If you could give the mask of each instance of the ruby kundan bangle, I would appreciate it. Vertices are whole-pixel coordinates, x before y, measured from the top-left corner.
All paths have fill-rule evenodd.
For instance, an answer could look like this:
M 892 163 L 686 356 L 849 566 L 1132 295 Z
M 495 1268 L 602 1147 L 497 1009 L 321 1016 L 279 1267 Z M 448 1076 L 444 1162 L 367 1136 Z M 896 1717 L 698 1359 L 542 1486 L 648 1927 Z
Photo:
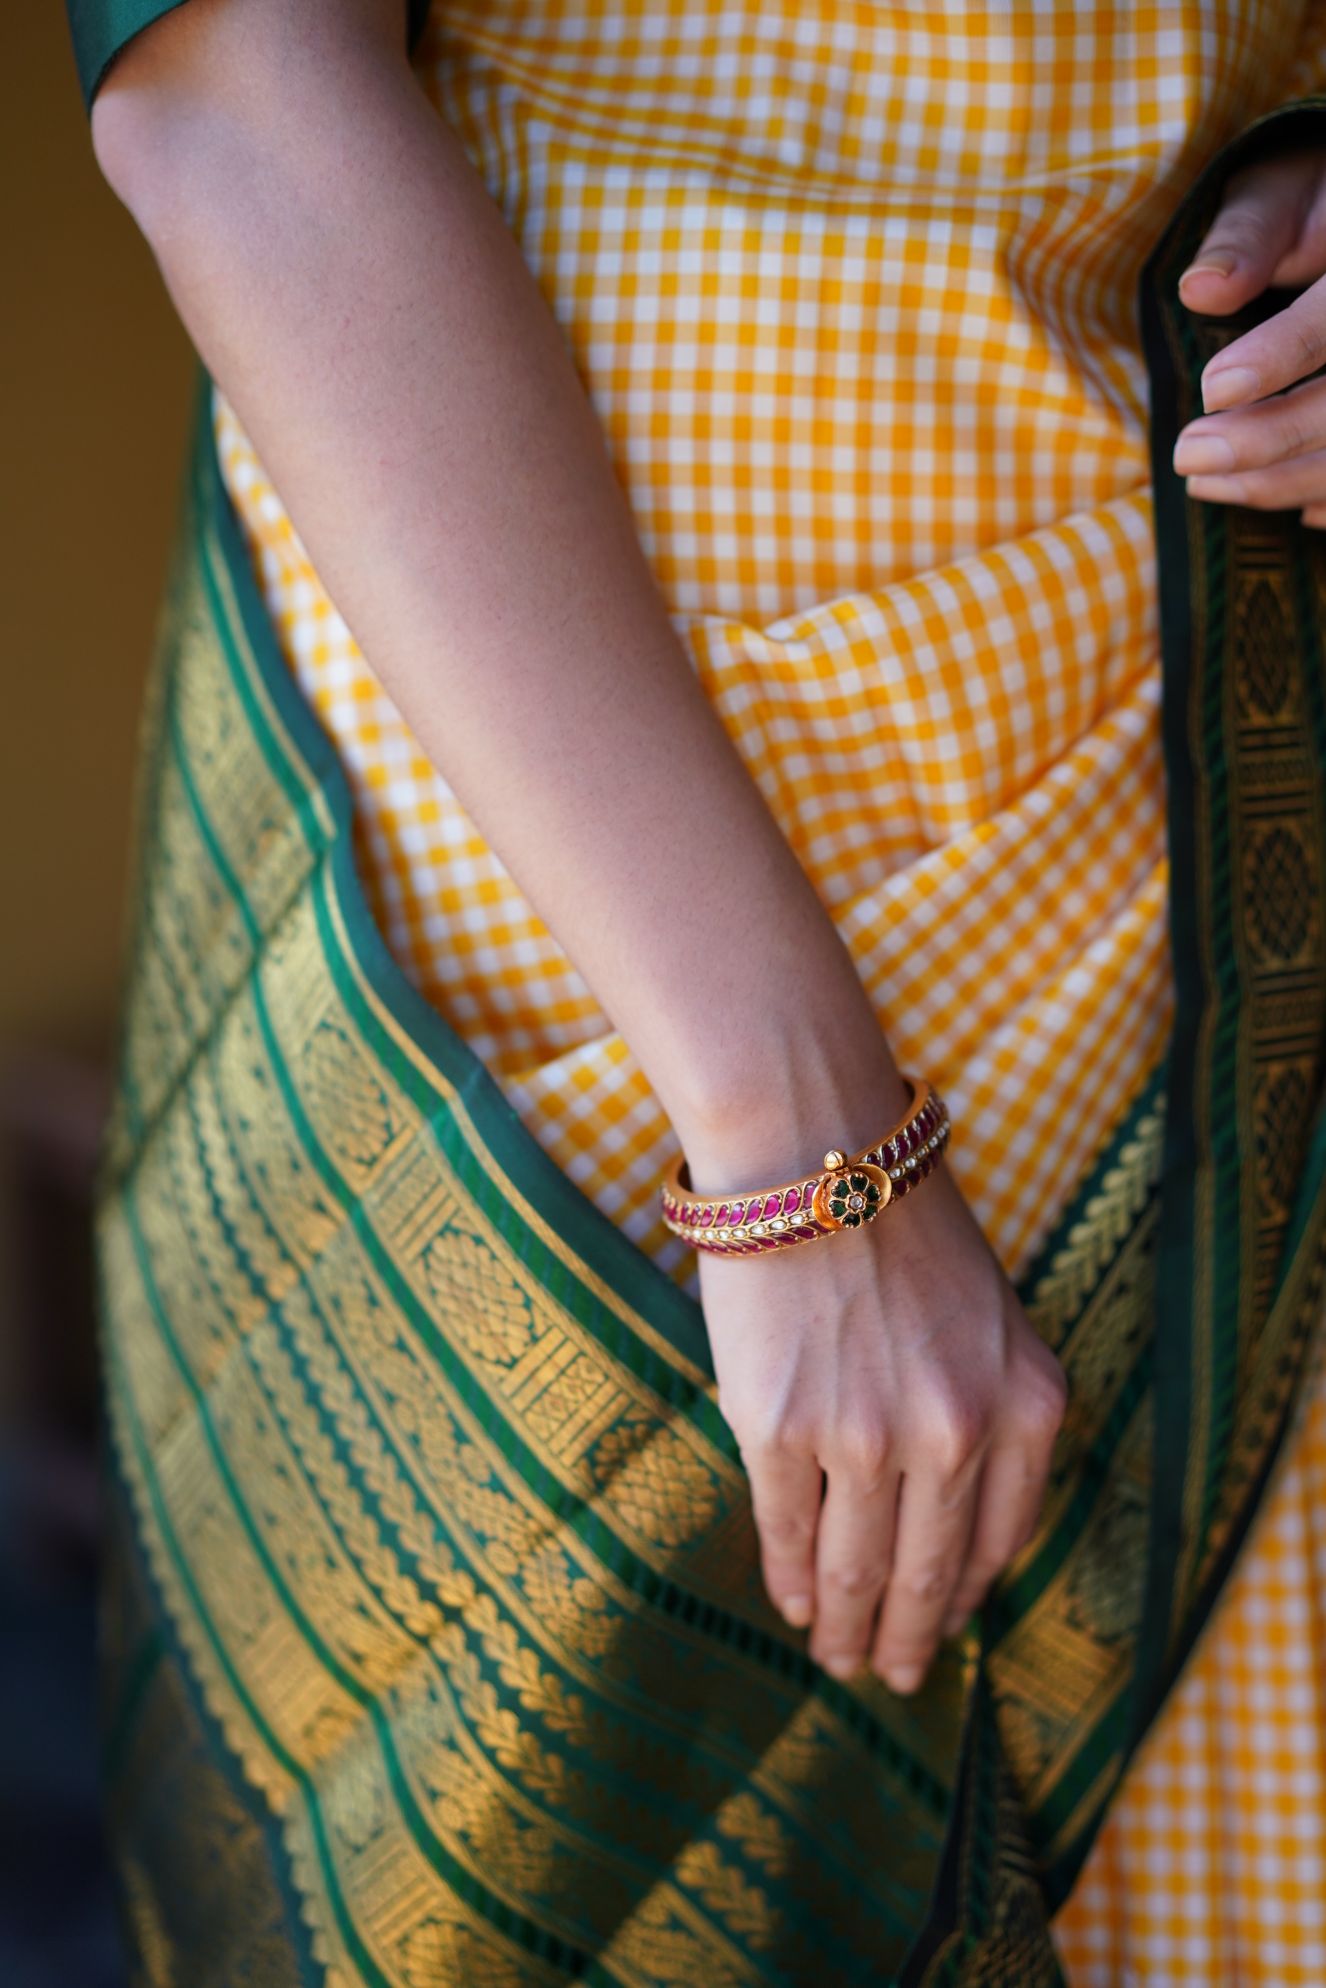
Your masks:
M 943 1099 L 921 1078 L 907 1077 L 913 1098 L 908 1112 L 884 1137 L 852 1157 L 835 1148 L 824 1154 L 823 1170 L 798 1180 L 734 1195 L 699 1197 L 689 1183 L 684 1155 L 678 1155 L 668 1170 L 660 1193 L 664 1223 L 696 1248 L 724 1254 L 754 1254 L 862 1226 L 911 1189 L 937 1165 L 950 1135 L 950 1117 Z

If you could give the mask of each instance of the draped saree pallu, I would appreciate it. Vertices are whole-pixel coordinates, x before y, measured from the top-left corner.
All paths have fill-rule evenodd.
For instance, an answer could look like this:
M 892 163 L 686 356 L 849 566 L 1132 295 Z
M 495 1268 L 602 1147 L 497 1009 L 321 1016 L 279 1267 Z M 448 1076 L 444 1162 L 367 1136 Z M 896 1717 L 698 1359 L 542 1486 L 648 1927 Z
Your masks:
M 112 1524 L 105 1614 L 106 1798 L 139 1979 L 158 1983 L 511 1984 L 1038 1984 L 1062 1981 L 1048 1926 L 1213 1606 L 1284 1449 L 1323 1307 L 1326 1133 L 1319 1111 L 1326 988 L 1326 686 L 1321 657 L 1326 548 L 1293 517 L 1190 504 L 1168 461 L 1207 357 L 1253 319 L 1192 320 L 1174 289 L 1233 165 L 1279 143 L 1326 140 L 1326 97 L 1263 117 L 1212 162 L 1153 253 L 1142 277 L 1159 558 L 1172 938 L 1178 1002 L 1169 1050 L 1075 1190 L 1019 1290 L 1072 1387 L 1040 1527 L 913 1698 L 823 1673 L 764 1598 L 744 1470 L 717 1402 L 699 1306 L 582 1194 L 530 1135 L 482 1063 L 405 978 L 371 917 L 351 853 L 351 800 L 339 761 L 281 657 L 220 477 L 202 378 L 184 516 L 142 727 L 132 942 L 97 1206 Z

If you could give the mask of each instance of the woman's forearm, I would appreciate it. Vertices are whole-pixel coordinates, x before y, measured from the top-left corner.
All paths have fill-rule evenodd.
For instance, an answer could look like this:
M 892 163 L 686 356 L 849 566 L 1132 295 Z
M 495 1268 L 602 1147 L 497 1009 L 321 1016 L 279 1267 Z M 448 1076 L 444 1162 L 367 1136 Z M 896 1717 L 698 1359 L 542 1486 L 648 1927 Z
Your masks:
M 195 0 L 122 55 L 93 112 L 98 157 L 144 230 L 187 331 L 248 432 L 336 606 L 419 740 L 627 1040 L 699 1168 L 806 1164 L 800 1132 L 832 1109 L 841 1141 L 870 1139 L 902 1090 L 848 953 L 698 683 L 652 575 L 565 340 L 502 217 L 455 135 L 435 115 L 399 52 L 394 7 L 329 8 Z

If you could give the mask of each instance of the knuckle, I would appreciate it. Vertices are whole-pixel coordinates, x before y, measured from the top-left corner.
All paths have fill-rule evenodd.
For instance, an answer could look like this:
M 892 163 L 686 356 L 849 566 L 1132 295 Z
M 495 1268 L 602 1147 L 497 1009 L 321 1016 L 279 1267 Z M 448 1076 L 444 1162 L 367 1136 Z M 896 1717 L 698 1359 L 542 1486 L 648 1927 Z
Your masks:
M 1196 259 L 1215 251 L 1228 250 L 1240 255 L 1257 253 L 1264 236 L 1266 223 L 1265 201 L 1259 189 L 1251 185 L 1241 193 L 1231 193 L 1210 232 L 1202 244 Z
M 733 1418 L 733 1425 L 743 1456 L 769 1461 L 783 1460 L 801 1457 L 814 1447 L 809 1426 L 800 1415 L 777 1406 L 752 1405 Z
M 842 1424 L 835 1435 L 832 1452 L 832 1465 L 860 1488 L 867 1490 L 878 1488 L 888 1476 L 891 1467 L 893 1446 L 890 1431 L 882 1421 L 856 1420 Z
M 1312 447 L 1319 438 L 1313 431 L 1304 411 L 1296 405 L 1286 403 L 1257 445 L 1258 467 L 1270 467 L 1278 458 L 1294 456 Z
M 1018 1388 L 1018 1414 L 1022 1425 L 1035 1439 L 1054 1439 L 1066 1418 L 1070 1392 L 1067 1376 L 1060 1365 L 1037 1361 L 1021 1378 Z
M 943 1477 L 950 1478 L 958 1474 L 982 1447 L 986 1432 L 985 1417 L 974 1405 L 950 1393 L 938 1395 L 932 1398 L 922 1419 L 922 1438 L 927 1456 Z
M 1285 471 L 1279 466 L 1247 471 L 1238 478 L 1238 501 L 1249 508 L 1268 509 L 1281 507 L 1288 501 L 1286 496 L 1287 480 Z
M 887 1570 L 880 1564 L 853 1562 L 826 1568 L 823 1575 L 825 1589 L 843 1596 L 854 1597 L 877 1592 L 883 1587 Z
M 759 1529 L 767 1546 L 785 1555 L 807 1548 L 814 1535 L 816 1522 L 813 1514 L 787 1511 L 780 1511 L 759 1519 Z
M 904 1571 L 896 1579 L 904 1597 L 910 1601 L 927 1604 L 937 1601 L 947 1593 L 952 1584 L 952 1569 L 946 1562 L 929 1562 Z
M 1293 317 L 1287 328 L 1292 336 L 1294 350 L 1305 365 L 1312 366 L 1319 364 L 1326 350 L 1326 329 L 1315 316 L 1304 313 Z
M 1196 259 L 1222 249 L 1237 250 L 1248 247 L 1258 228 L 1257 210 L 1250 199 L 1231 180 L 1231 186 L 1215 222 L 1200 245 Z

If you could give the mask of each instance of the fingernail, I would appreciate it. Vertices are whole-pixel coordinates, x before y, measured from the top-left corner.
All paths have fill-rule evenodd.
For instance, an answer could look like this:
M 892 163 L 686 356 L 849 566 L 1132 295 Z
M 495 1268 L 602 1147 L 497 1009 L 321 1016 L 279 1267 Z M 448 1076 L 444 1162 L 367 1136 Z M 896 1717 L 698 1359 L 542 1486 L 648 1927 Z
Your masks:
M 924 1674 L 923 1666 L 903 1665 L 884 1673 L 886 1682 L 896 1691 L 906 1693 L 913 1691 L 919 1684 Z
M 1261 375 L 1254 370 L 1236 366 L 1202 377 L 1203 406 L 1206 412 L 1214 412 L 1256 396 L 1261 387 Z
M 1220 436 L 1194 436 L 1180 438 L 1173 455 L 1173 468 L 1180 474 L 1203 473 L 1217 473 L 1235 468 L 1236 454 L 1230 443 Z
M 1182 272 L 1178 280 L 1180 286 L 1190 276 L 1203 273 L 1213 273 L 1226 277 L 1232 274 L 1237 265 L 1238 258 L 1233 251 L 1214 249 L 1200 254 L 1198 259 Z
M 812 1611 L 812 1597 L 805 1595 L 795 1595 L 784 1600 L 780 1605 L 783 1616 L 792 1626 L 803 1627 L 810 1622 Z
M 1206 501 L 1225 502 L 1238 502 L 1242 500 L 1245 490 L 1244 480 L 1235 476 L 1193 476 L 1187 478 L 1186 493 L 1189 498 Z
M 838 1654 L 824 1659 L 824 1667 L 834 1676 L 840 1679 L 848 1678 L 859 1668 L 860 1660 L 859 1656 Z

